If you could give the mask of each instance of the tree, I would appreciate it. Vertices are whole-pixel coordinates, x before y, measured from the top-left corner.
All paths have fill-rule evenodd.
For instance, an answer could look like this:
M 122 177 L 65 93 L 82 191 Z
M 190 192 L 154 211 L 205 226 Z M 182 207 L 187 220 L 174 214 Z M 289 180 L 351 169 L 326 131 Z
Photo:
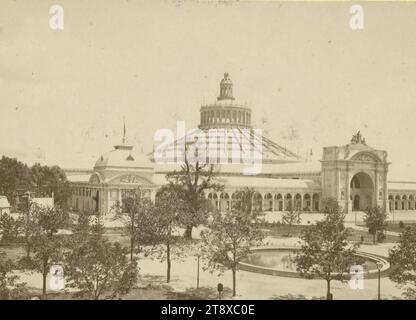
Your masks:
M 398 243 L 389 253 L 389 261 L 392 266 L 391 271 L 389 274 L 390 279 L 398 284 L 401 288 L 405 289 L 404 296 L 410 299 L 416 299 L 416 226 L 408 226 L 400 236 Z
M 329 201 L 329 211 L 323 220 L 318 222 L 310 228 L 305 230 L 301 237 L 304 243 L 295 259 L 297 265 L 297 269 L 303 277 L 308 278 L 318 277 L 325 280 L 327 284 L 327 300 L 333 299 L 329 288 L 332 280 L 344 281 L 343 273 L 348 272 L 350 267 L 354 261 L 354 255 L 356 251 L 356 246 L 350 246 L 347 240 L 350 234 L 349 230 L 345 228 L 344 223 L 345 216 L 338 205 L 334 205 L 333 201 Z
M 30 171 L 27 165 L 24 164 L 16 159 L 3 156 L 0 160 L 0 194 L 7 196 L 8 199 L 11 205 L 15 205 L 17 201 L 15 201 L 18 190 L 26 190 L 30 189 L 31 185 L 30 176 Z
M 384 233 L 385 228 L 386 230 L 387 224 L 386 220 L 387 218 L 387 213 L 383 211 L 380 207 L 374 207 L 376 208 L 371 208 L 365 211 L 365 214 L 363 219 L 365 223 L 368 228 L 368 232 L 372 235 L 373 235 L 373 244 L 377 241 L 383 240 L 385 236 Z
M 257 214 L 251 210 L 252 206 L 252 197 L 246 195 L 252 194 L 252 190 L 248 189 L 239 192 L 236 202 L 232 207 L 231 211 L 224 214 L 217 212 L 213 212 L 213 220 L 208 226 L 209 230 L 204 230 L 201 234 L 204 246 L 202 250 L 207 261 L 207 268 L 213 271 L 218 269 L 221 273 L 227 270 L 231 270 L 233 277 L 233 296 L 236 296 L 236 275 L 239 263 L 246 258 L 249 253 L 251 247 L 260 245 L 264 236 L 259 227 Z
M 24 220 L 22 217 L 14 218 L 10 215 L 6 213 L 4 213 L 0 215 L 0 230 L 1 240 L 4 241 L 14 242 L 18 240 L 24 229 Z
M 20 208 L 24 214 L 20 219 L 22 226 L 25 240 L 26 248 L 26 260 L 29 261 L 30 259 L 31 250 L 33 246 L 33 237 L 38 231 L 39 227 L 34 214 L 39 209 L 36 204 L 30 201 L 29 195 L 27 195 L 26 200 L 20 203 Z
M 18 283 L 19 276 L 11 274 L 12 271 L 15 266 L 10 260 L 6 260 L 4 253 L 0 253 L 0 300 L 22 300 L 28 298 L 28 290 L 25 283 Z
M 204 165 L 198 161 L 194 161 L 191 159 L 197 159 L 198 150 L 196 148 L 194 157 L 189 157 L 188 143 L 186 146 L 184 163 L 179 171 L 175 170 L 166 175 L 168 181 L 172 184 L 179 188 L 181 197 L 187 207 L 187 208 L 182 214 L 180 218 L 181 223 L 186 227 L 184 237 L 188 239 L 192 239 L 192 229 L 198 225 L 206 223 L 207 213 L 207 201 L 204 196 L 204 192 L 208 190 L 219 191 L 223 190 L 223 185 L 219 184 L 217 180 L 218 173 L 215 169 L 213 164 L 204 163 Z
M 282 223 L 289 226 L 287 236 L 290 237 L 291 228 L 293 224 L 298 224 L 301 222 L 300 213 L 298 210 L 294 210 L 292 209 L 283 214 L 282 219 Z
M 69 217 L 67 212 L 58 207 L 46 207 L 35 205 L 34 204 L 32 216 L 33 215 L 36 227 L 31 238 L 33 242 L 33 249 L 34 253 L 32 262 L 35 270 L 39 271 L 42 275 L 42 291 L 43 297 L 46 297 L 46 280 L 50 267 L 55 263 L 60 262 L 61 258 L 62 258 L 63 242 L 62 236 L 57 236 L 58 229 L 64 228 L 67 226 Z
M 57 166 L 43 166 L 36 162 L 30 169 L 30 175 L 31 181 L 35 188 L 36 192 L 38 196 L 49 196 L 54 195 L 54 202 L 61 207 L 66 207 L 70 196 L 71 195 L 70 190 L 69 183 L 67 180 L 65 172 Z
M 114 218 L 122 221 L 124 228 L 124 233 L 130 238 L 130 261 L 133 262 L 134 252 L 137 253 L 141 251 L 142 245 L 151 243 L 153 240 L 152 238 L 155 233 L 156 224 L 155 217 L 153 213 L 153 204 L 150 198 L 141 190 L 137 189 L 129 193 L 128 196 L 123 199 L 122 204 L 117 203 L 115 207 L 116 214 Z
M 65 274 L 68 287 L 80 289 L 78 295 L 91 297 L 92 299 L 97 300 L 104 296 L 108 299 L 112 299 L 127 294 L 137 282 L 138 273 L 136 260 L 130 261 L 126 255 L 128 251 L 127 248 L 121 246 L 118 242 L 112 243 L 103 237 L 103 225 L 98 221 L 95 225 L 90 225 L 87 219 L 81 218 L 78 223 L 78 227 L 74 236 L 69 243 L 69 248 L 65 255 Z
M 167 265 L 167 283 L 169 283 L 171 278 L 171 270 L 172 260 L 182 257 L 185 251 L 184 241 L 182 241 L 174 232 L 180 225 L 180 216 L 188 207 L 182 198 L 181 189 L 174 185 L 170 184 L 161 188 L 156 195 L 155 208 L 153 213 L 156 219 L 157 225 L 154 241 L 159 244 L 154 247 L 154 255 L 161 261 L 166 261 Z
M 29 191 L 33 191 L 39 196 L 50 196 L 54 193 L 55 203 L 61 207 L 65 207 L 70 196 L 70 188 L 64 171 L 57 166 L 43 166 L 37 163 L 30 168 L 25 164 L 15 159 L 3 156 L 0 160 L 0 194 L 6 195 L 10 203 L 14 206 L 16 205 L 16 198 L 23 193 Z

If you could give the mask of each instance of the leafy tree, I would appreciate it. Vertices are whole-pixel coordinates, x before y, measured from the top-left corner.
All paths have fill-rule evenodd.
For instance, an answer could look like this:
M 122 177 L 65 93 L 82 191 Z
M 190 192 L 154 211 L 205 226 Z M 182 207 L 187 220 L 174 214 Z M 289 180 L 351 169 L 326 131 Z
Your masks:
M 42 293 L 45 298 L 46 295 L 46 280 L 50 267 L 61 260 L 63 247 L 64 243 L 62 237 L 57 235 L 58 229 L 66 228 L 69 218 L 67 212 L 58 207 L 46 207 L 34 205 L 32 214 L 34 224 L 36 227 L 33 231 L 31 238 L 34 254 L 30 261 L 22 261 L 22 265 L 32 263 L 33 268 L 42 274 Z
M 239 190 L 235 193 L 236 197 L 235 200 L 236 200 L 232 205 L 233 209 L 243 212 L 247 215 L 251 215 L 252 214 L 255 218 L 261 212 L 261 208 L 257 208 L 255 207 L 253 202 L 253 198 L 256 192 L 253 188 L 251 188 L 246 187 L 240 190 Z
M 30 176 L 30 170 L 27 165 L 24 164 L 16 159 L 3 156 L 0 160 L 0 194 L 7 196 L 8 199 L 11 205 L 15 205 L 17 201 L 15 201 L 18 190 L 26 190 L 30 189 L 31 185 Z
M 30 175 L 31 181 L 35 188 L 36 192 L 38 196 L 50 196 L 54 193 L 54 199 L 55 203 L 61 207 L 67 207 L 67 202 L 70 196 L 70 190 L 69 183 L 63 170 L 56 166 L 43 166 L 37 163 L 30 168 Z
M 223 185 L 217 182 L 218 173 L 215 169 L 214 165 L 206 163 L 203 164 L 198 161 L 194 161 L 191 159 L 197 159 L 198 150 L 195 150 L 195 157 L 189 157 L 190 149 L 186 143 L 185 160 L 180 170 L 175 170 L 167 174 L 167 180 L 174 185 L 180 190 L 180 195 L 183 201 L 186 205 L 186 209 L 182 214 L 180 218 L 181 223 L 186 227 L 184 236 L 187 240 L 192 238 L 192 229 L 198 225 L 206 223 L 208 203 L 203 193 L 209 190 L 220 191 L 223 189 Z
M 23 300 L 28 298 L 28 290 L 25 283 L 21 283 L 17 282 L 19 280 L 19 276 L 11 274 L 12 271 L 15 266 L 10 260 L 6 260 L 4 253 L 0 253 L 0 300 Z
M 154 255 L 161 261 L 166 261 L 167 265 L 167 283 L 169 283 L 171 278 L 171 270 L 172 260 L 180 258 L 184 255 L 185 251 L 184 241 L 174 233 L 180 225 L 180 215 L 188 208 L 182 197 L 181 191 L 176 185 L 168 185 L 161 188 L 157 194 L 155 204 L 155 208 L 153 213 L 157 222 L 157 227 L 154 240 L 159 244 L 154 247 Z
M 156 222 L 153 209 L 153 204 L 150 198 L 141 190 L 137 189 L 129 193 L 128 196 L 123 199 L 122 204 L 117 203 L 115 207 L 116 214 L 115 219 L 122 221 L 124 228 L 124 233 L 130 238 L 130 261 L 133 261 L 135 251 L 137 253 L 141 251 L 144 244 L 152 243 L 156 230 Z
M 371 208 L 365 211 L 365 214 L 363 219 L 365 223 L 368 228 L 368 232 L 373 236 L 373 244 L 377 241 L 383 240 L 385 238 L 384 231 L 387 226 L 386 218 L 387 220 L 387 213 L 383 211 L 380 207 L 374 207 L 376 208 Z
M 14 218 L 10 215 L 6 213 L 4 213 L 0 215 L 0 230 L 1 240 L 4 241 L 13 242 L 18 240 L 24 229 L 24 220 L 22 217 Z
M 78 223 L 78 227 L 74 236 L 69 243 L 69 249 L 65 255 L 65 274 L 68 287 L 80 289 L 78 295 L 91 297 L 92 299 L 97 300 L 104 296 L 106 299 L 112 299 L 127 294 L 137 282 L 138 273 L 136 260 L 130 261 L 126 255 L 128 251 L 127 248 L 121 246 L 118 242 L 112 243 L 103 237 L 103 226 L 99 221 L 91 226 L 86 218 L 81 218 Z
M 39 228 L 38 222 L 36 220 L 36 215 L 35 213 L 39 211 L 39 207 L 34 203 L 30 201 L 28 197 L 25 201 L 20 202 L 19 208 L 23 214 L 19 219 L 23 230 L 26 248 L 26 260 L 30 263 L 30 257 L 34 241 L 33 239 L 34 235 L 38 232 Z
M 203 252 L 207 262 L 206 268 L 210 269 L 211 271 L 218 270 L 222 273 L 226 270 L 231 270 L 233 275 L 233 296 L 236 296 L 236 275 L 239 262 L 245 259 L 250 252 L 252 246 L 260 245 L 264 236 L 259 227 L 257 214 L 251 210 L 252 206 L 252 197 L 246 195 L 253 193 L 252 190 L 248 189 L 239 192 L 236 202 L 232 207 L 231 211 L 224 214 L 217 212 L 213 212 L 213 220 L 208 226 L 209 229 L 203 231 L 201 235 L 203 242 Z
M 282 224 L 287 225 L 289 226 L 287 236 L 290 237 L 291 229 L 292 225 L 294 224 L 298 224 L 301 222 L 300 213 L 298 210 L 293 210 L 293 209 L 283 214 L 282 219 Z
M 348 272 L 350 267 L 354 261 L 354 254 L 356 251 L 356 246 L 350 246 L 347 240 L 351 232 L 344 226 L 345 215 L 341 211 L 340 207 L 329 200 L 330 205 L 330 209 L 323 220 L 318 222 L 310 228 L 305 230 L 302 235 L 303 244 L 299 253 L 296 257 L 297 269 L 303 277 L 308 278 L 318 277 L 325 280 L 327 284 L 327 299 L 331 299 L 330 284 L 332 280 L 344 281 L 343 273 Z
M 0 194 L 6 195 L 9 201 L 13 206 L 17 205 L 16 198 L 23 193 L 27 191 L 33 191 L 39 196 L 50 196 L 54 192 L 55 203 L 62 207 L 67 206 L 67 201 L 70 196 L 70 190 L 69 183 L 66 178 L 64 171 L 57 166 L 43 166 L 39 164 L 35 164 L 31 168 L 16 159 L 10 158 L 3 156 L 0 160 Z
M 416 226 L 408 226 L 400 236 L 398 243 L 389 253 L 389 261 L 392 266 L 391 271 L 389 274 L 390 279 L 398 284 L 401 288 L 405 289 L 404 296 L 410 299 L 416 299 Z

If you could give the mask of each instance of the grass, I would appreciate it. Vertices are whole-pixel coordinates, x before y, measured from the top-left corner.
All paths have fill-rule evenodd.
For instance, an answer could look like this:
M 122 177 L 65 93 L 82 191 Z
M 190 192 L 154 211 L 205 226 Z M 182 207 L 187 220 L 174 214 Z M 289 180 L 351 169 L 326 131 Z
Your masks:
M 134 288 L 129 293 L 117 299 L 122 300 L 218 300 L 218 293 L 215 287 L 200 287 L 199 289 L 193 288 L 188 288 L 183 291 L 174 291 L 169 285 L 152 285 L 148 285 Z M 66 292 L 67 293 L 48 293 L 46 300 L 88 300 L 90 299 L 87 295 L 81 296 L 75 292 L 70 293 Z M 232 290 L 226 286 L 221 294 L 222 299 L 229 299 L 232 295 Z M 41 293 L 38 291 L 30 294 L 31 297 L 36 297 L 41 298 Z M 105 295 L 104 295 L 99 299 L 105 299 Z
M 403 228 L 400 226 L 400 222 L 397 222 L 393 223 L 389 222 L 387 228 L 388 231 L 398 232 L 400 233 L 404 231 L 406 227 L 416 225 L 416 224 L 414 221 L 410 222 L 403 221 Z
M 395 221 L 394 223 L 392 222 L 388 222 L 387 226 L 386 231 L 401 233 L 405 230 L 406 227 L 412 226 L 416 225 L 416 223 L 413 221 L 403 221 L 403 224 L 401 225 L 400 221 Z M 365 227 L 365 224 L 361 223 L 360 224 L 356 224 L 363 227 Z M 394 237 L 397 239 L 398 239 L 398 237 Z

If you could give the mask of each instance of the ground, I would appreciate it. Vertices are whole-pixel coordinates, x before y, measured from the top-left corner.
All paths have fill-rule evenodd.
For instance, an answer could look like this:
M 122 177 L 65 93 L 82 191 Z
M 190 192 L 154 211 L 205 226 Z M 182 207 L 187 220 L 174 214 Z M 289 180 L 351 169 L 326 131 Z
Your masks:
M 220 281 L 226 289 L 222 298 L 231 299 L 232 275 L 230 271 L 220 275 L 203 270 L 204 261 L 201 261 L 200 278 L 200 289 L 196 291 L 197 275 L 197 264 L 196 257 L 188 257 L 181 261 L 174 261 L 172 265 L 172 276 L 170 284 L 166 284 L 166 264 L 147 258 L 142 257 L 139 262 L 140 272 L 139 286 L 123 299 L 217 299 L 217 293 L 215 289 Z M 240 270 L 237 274 L 237 295 L 234 299 L 323 299 L 326 293 L 326 284 L 324 280 L 315 279 L 311 280 L 296 278 L 289 278 L 259 274 Z M 395 219 L 394 224 L 391 220 L 386 242 L 375 245 L 371 244 L 371 237 L 361 223 L 357 225 L 350 221 L 346 225 L 353 229 L 353 235 L 351 240 L 359 240 L 362 234 L 366 239 L 358 251 L 371 253 L 386 257 L 388 256 L 388 250 L 394 246 L 400 231 L 399 220 Z M 347 283 L 342 283 L 338 281 L 333 281 L 331 286 L 334 299 L 377 299 L 377 279 L 365 279 L 363 290 L 352 290 Z M 307 224 L 302 227 L 296 226 L 292 228 L 292 237 L 287 237 L 287 227 L 272 225 L 266 226 L 268 236 L 265 240 L 266 246 L 294 246 L 299 245 L 299 235 L 302 228 L 308 228 Z M 401 297 L 402 291 L 391 281 L 385 276 L 381 280 L 381 299 L 393 299 Z M 41 277 L 40 273 L 19 272 L 22 281 L 27 282 L 28 286 L 36 293 L 40 292 Z M 107 236 L 113 241 L 118 241 L 127 246 L 129 240 L 120 234 L 121 230 L 116 228 L 112 228 L 107 231 Z M 0 251 L 6 252 L 10 258 L 15 258 L 24 253 L 24 248 L 16 246 L 0 246 Z M 408 224 L 416 222 L 411 215 L 403 216 L 401 220 Z M 51 298 L 68 298 L 68 295 L 51 295 Z M 198 230 L 193 230 L 197 234 Z

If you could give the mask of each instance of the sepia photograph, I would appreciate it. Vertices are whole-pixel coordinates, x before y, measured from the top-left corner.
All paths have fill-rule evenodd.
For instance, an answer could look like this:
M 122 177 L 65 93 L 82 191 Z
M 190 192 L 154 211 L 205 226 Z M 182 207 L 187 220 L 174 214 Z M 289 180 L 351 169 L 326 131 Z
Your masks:
M 0 0 L 0 300 L 164 300 L 155 312 L 162 318 L 232 315 L 255 316 L 260 310 L 255 301 L 300 300 L 416 300 L 416 126 L 416 2 L 178 0 Z M 188 301 L 205 300 L 203 307 Z

